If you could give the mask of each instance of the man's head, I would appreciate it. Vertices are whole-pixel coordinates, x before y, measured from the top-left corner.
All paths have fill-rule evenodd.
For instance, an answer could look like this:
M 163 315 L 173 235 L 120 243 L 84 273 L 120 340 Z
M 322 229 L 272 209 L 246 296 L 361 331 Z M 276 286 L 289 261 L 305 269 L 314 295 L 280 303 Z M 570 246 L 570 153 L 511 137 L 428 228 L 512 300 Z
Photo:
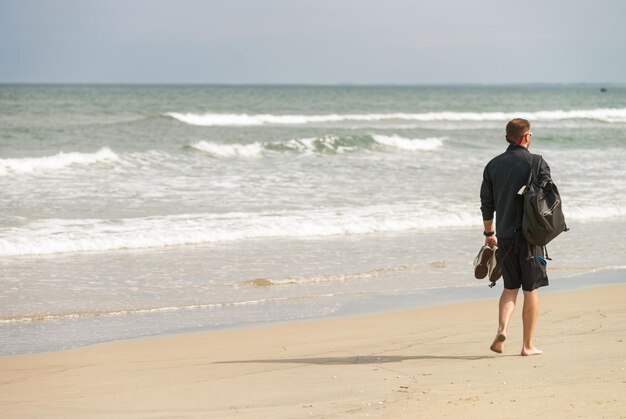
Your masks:
M 528 120 L 520 118 L 516 118 L 509 121 L 506 126 L 506 140 L 510 143 L 525 146 L 523 147 L 528 147 L 530 143 L 531 137 L 530 128 L 530 124 Z

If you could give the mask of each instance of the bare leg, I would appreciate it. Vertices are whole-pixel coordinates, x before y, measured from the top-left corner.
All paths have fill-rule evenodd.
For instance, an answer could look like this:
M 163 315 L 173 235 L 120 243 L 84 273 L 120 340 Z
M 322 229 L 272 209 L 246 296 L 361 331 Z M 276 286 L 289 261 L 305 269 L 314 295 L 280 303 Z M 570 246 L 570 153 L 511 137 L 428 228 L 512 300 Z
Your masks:
M 531 291 L 524 291 L 524 301 L 522 317 L 523 319 L 523 346 L 521 352 L 521 356 L 539 355 L 544 352 L 533 345 L 532 341 L 537 320 L 539 309 L 539 298 L 538 289 Z
M 504 344 L 506 338 L 509 321 L 514 310 L 519 289 L 503 289 L 499 303 L 499 325 L 497 334 L 490 348 L 493 352 L 502 353 Z

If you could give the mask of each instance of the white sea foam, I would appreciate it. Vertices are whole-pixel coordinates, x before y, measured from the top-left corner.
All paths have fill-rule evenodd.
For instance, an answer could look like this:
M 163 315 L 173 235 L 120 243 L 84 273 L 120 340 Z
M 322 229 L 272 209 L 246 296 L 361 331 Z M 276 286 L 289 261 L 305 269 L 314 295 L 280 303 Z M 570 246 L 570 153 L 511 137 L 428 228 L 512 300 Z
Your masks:
M 437 138 L 413 139 L 405 138 L 395 135 L 390 136 L 378 135 L 372 135 L 372 138 L 378 143 L 388 146 L 394 147 L 402 150 L 417 151 L 433 151 L 439 148 L 443 145 L 443 138 Z
M 568 200 L 564 199 L 564 212 L 567 219 L 573 219 L 581 221 L 588 221 L 626 216 L 626 206 L 605 206 L 597 205 L 583 206 L 575 204 L 568 204 Z
M 294 139 L 286 141 L 256 142 L 245 144 L 228 144 L 209 142 L 203 140 L 190 145 L 191 148 L 208 153 L 216 157 L 258 157 L 263 155 L 267 151 L 289 151 L 307 154 L 319 152 L 341 153 L 358 149 L 358 145 L 348 146 L 342 145 L 339 137 L 329 135 L 329 136 Z
M 345 152 L 356 151 L 360 149 L 368 149 L 369 145 L 366 137 L 361 138 L 349 137 L 340 137 L 333 135 L 327 135 L 319 137 L 297 138 L 283 142 L 281 141 L 268 142 L 263 145 L 270 150 L 286 150 L 300 152 L 306 154 L 310 154 L 318 152 L 325 153 L 335 153 L 340 154 Z
M 204 126 L 253 126 L 269 124 L 278 124 L 285 125 L 302 124 L 318 122 L 335 122 L 345 120 L 346 115 L 282 115 L 260 114 L 253 115 L 243 114 L 232 114 L 212 113 L 202 114 L 169 112 L 166 115 L 180 121 L 191 125 Z
M 328 151 L 340 153 L 347 151 L 357 149 L 356 145 L 352 147 L 341 146 L 340 137 L 330 135 L 326 135 L 328 136 L 294 139 L 292 139 L 284 143 L 280 142 L 273 142 L 268 145 L 271 148 L 275 148 L 284 147 L 284 148 L 301 152 L 308 153 L 319 151 Z
M 621 123 L 626 122 L 626 108 L 601 108 L 597 109 L 575 110 L 552 110 L 529 112 L 442 112 L 408 113 L 356 114 L 297 115 L 245 114 L 207 113 L 203 114 L 170 112 L 165 115 L 187 124 L 201 126 L 248 126 L 271 125 L 293 125 L 315 123 L 323 123 L 349 121 L 374 121 L 395 120 L 427 122 L 432 121 L 505 121 L 516 117 L 520 117 L 536 121 L 544 121 L 574 119 L 589 119 L 612 123 Z
M 371 207 L 253 213 L 202 214 L 162 216 L 114 220 L 92 219 L 67 220 L 61 219 L 43 219 L 19 226 L 0 230 L 0 256 L 24 255 L 145 248 L 192 244 L 223 242 L 245 239 L 282 237 L 286 238 L 364 234 L 378 232 L 388 232 L 445 227 L 467 226 L 476 223 L 467 208 L 451 208 L 449 214 L 443 214 L 439 208 L 427 208 L 406 206 L 380 205 Z
M 42 219 L 0 229 L 0 255 L 6 256 L 148 248 L 194 244 L 224 242 L 247 239 L 274 238 L 300 238 L 394 232 L 440 228 L 469 227 L 476 225 L 476 215 L 472 205 L 415 204 L 400 205 L 376 205 L 352 208 L 331 208 L 315 210 L 283 211 L 256 213 L 190 214 L 121 219 L 117 220 L 91 219 Z M 565 209 L 567 219 L 583 220 L 622 217 L 626 214 L 623 206 L 605 207 L 585 207 L 573 203 Z
M 256 157 L 260 156 L 263 150 L 263 145 L 257 142 L 249 144 L 222 144 L 204 141 L 200 141 L 191 145 L 192 148 L 201 151 L 206 152 L 217 157 L 232 157 L 236 156 L 251 157 Z
M 0 159 L 0 176 L 4 176 L 12 174 L 25 174 L 34 173 L 64 169 L 75 165 L 84 166 L 102 162 L 112 162 L 119 161 L 118 155 L 106 147 L 94 153 L 69 152 L 69 153 L 60 152 L 56 155 L 32 158 L 16 158 Z
M 188 147 L 208 153 L 216 157 L 260 157 L 267 151 L 289 151 L 307 154 L 316 153 L 335 153 L 339 154 L 347 152 L 368 149 L 372 149 L 372 145 L 376 144 L 395 149 L 411 151 L 433 151 L 441 147 L 445 138 L 434 138 L 414 139 L 406 138 L 395 135 L 390 136 L 374 134 L 370 136 L 356 137 L 341 137 L 330 135 L 320 137 L 298 138 L 285 141 L 255 142 L 247 144 L 229 144 L 201 141 L 194 143 Z

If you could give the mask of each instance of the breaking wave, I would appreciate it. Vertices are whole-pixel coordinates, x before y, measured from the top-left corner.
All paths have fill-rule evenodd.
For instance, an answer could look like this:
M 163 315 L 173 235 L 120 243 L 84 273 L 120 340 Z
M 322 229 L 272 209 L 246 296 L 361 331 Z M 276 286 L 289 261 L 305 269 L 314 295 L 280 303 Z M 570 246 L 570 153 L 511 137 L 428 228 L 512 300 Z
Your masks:
M 373 134 L 364 136 L 342 137 L 329 135 L 320 137 L 293 139 L 285 141 L 257 142 L 246 144 L 229 144 L 201 141 L 195 143 L 188 146 L 189 148 L 208 153 L 215 157 L 258 157 L 267 152 L 281 152 L 285 151 L 308 154 L 315 153 L 343 153 L 363 150 L 382 151 L 391 151 L 395 150 L 408 151 L 433 151 L 442 147 L 445 138 L 406 138 L 395 135 L 388 136 L 384 135 Z
M 389 120 L 426 122 L 431 121 L 504 121 L 517 117 L 525 118 L 535 121 L 553 121 L 571 119 L 589 119 L 612 123 L 621 123 L 626 122 L 626 108 L 601 108 L 597 109 L 577 110 L 552 110 L 529 112 L 447 112 L 404 113 L 348 114 L 304 115 L 243 114 L 211 113 L 202 114 L 170 112 L 165 115 L 184 123 L 199 126 L 251 126 L 274 125 L 294 125 L 351 121 L 382 121 Z
M 258 157 L 268 152 L 293 152 L 306 154 L 319 153 L 339 154 L 344 152 L 364 150 L 383 151 L 401 150 L 410 151 L 432 151 L 441 147 L 445 138 L 410 139 L 394 135 L 369 135 L 349 137 L 328 136 L 294 139 L 283 141 L 276 141 L 228 144 L 202 140 L 184 147 L 207 153 L 218 158 L 241 157 Z M 0 158 L 0 176 L 39 175 L 85 168 L 99 164 L 108 164 L 102 167 L 111 167 L 111 164 L 120 165 L 128 169 L 139 167 L 169 165 L 174 158 L 184 158 L 184 156 L 174 156 L 166 151 L 150 150 L 117 154 L 108 147 L 104 147 L 94 153 L 72 152 L 60 152 L 54 155 L 39 157 L 9 158 Z
M 204 141 L 201 141 L 194 144 L 190 145 L 191 148 L 208 153 L 217 157 L 229 157 L 238 156 L 251 157 L 260 156 L 263 150 L 263 146 L 261 143 L 241 144 L 223 144 Z
M 444 214 L 437 206 L 429 207 L 416 205 L 379 205 L 356 208 L 332 208 L 316 210 L 282 211 L 255 213 L 242 213 L 174 215 L 111 220 L 101 219 L 40 219 L 14 227 L 5 228 L 0 231 L 0 255 L 11 256 L 145 248 L 225 242 L 247 239 L 272 238 L 298 238 L 363 234 L 379 232 L 398 232 L 407 230 L 467 226 L 475 224 L 475 218 L 466 207 L 452 207 Z
M 373 135 L 372 137 L 377 143 L 403 150 L 416 151 L 433 151 L 441 147 L 442 147 L 444 138 L 434 138 L 436 137 L 421 139 L 411 139 L 405 138 L 395 135 L 390 136 L 378 135 Z
M 16 158 L 0 159 L 0 176 L 5 176 L 11 174 L 26 174 L 64 169 L 71 166 L 85 166 L 97 163 L 106 162 L 114 162 L 119 161 L 119 156 L 107 147 L 105 147 L 94 153 L 69 152 L 69 153 L 60 152 L 56 155 L 32 158 Z
M 446 204 L 408 203 L 400 205 L 391 204 L 311 210 L 273 211 L 254 213 L 233 212 L 220 214 L 206 213 L 159 216 L 110 220 L 104 219 L 42 219 L 22 222 L 18 225 L 0 229 L 0 256 L 33 255 L 126 249 L 136 249 L 224 242 L 230 242 L 238 240 L 272 238 L 301 238 L 399 232 L 440 228 L 475 227 L 476 221 L 473 203 Z M 567 220 L 584 220 L 623 217 L 626 213 L 623 207 L 607 207 L 603 209 L 572 204 L 566 210 Z

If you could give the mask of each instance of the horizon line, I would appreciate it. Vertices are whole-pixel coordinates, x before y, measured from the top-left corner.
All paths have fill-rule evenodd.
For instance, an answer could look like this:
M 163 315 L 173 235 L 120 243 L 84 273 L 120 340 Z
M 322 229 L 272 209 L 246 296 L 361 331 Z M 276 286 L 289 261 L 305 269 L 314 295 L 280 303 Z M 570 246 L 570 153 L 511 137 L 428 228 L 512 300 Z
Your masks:
M 28 85 L 51 86 L 212 86 L 217 87 L 221 86 L 228 87 L 517 87 L 531 87 L 574 86 L 621 87 L 626 86 L 626 82 L 511 82 L 489 83 L 467 82 L 423 83 L 361 83 L 351 82 L 329 83 L 318 83 L 296 82 L 291 83 L 275 82 L 239 82 L 235 83 L 221 82 L 67 82 L 17 81 L 0 81 L 0 85 Z

